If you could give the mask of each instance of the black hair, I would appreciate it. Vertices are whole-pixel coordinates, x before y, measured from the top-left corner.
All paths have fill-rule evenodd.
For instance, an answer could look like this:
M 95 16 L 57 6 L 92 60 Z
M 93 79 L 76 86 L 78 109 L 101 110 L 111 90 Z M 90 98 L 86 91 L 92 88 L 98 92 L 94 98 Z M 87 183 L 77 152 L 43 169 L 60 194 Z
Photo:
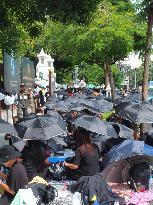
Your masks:
M 112 125 L 118 135 L 119 135 L 120 129 L 120 127 L 116 124 L 114 124 Z

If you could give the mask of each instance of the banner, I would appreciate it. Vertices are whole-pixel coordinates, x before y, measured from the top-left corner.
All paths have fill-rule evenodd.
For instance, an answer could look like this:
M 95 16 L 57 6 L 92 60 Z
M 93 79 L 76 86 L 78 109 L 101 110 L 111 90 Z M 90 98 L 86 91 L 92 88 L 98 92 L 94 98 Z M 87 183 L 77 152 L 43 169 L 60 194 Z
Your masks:
M 17 93 L 19 91 L 20 83 L 21 83 L 20 78 L 20 60 L 18 59 L 14 59 L 14 57 L 10 55 L 5 52 L 4 53 L 4 85 L 5 91 L 12 93 Z
M 31 88 L 33 89 L 35 85 L 35 75 L 34 62 L 29 60 L 30 59 L 24 58 L 23 57 L 21 64 L 21 82 L 26 86 L 24 87 Z

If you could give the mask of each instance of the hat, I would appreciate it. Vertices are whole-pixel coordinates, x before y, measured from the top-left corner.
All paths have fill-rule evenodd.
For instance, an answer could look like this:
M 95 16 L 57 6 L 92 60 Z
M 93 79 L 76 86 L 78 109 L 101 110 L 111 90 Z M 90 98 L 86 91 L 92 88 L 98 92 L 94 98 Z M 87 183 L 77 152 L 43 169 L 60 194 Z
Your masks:
M 10 160 L 12 160 L 17 158 L 21 156 L 21 153 L 20 152 L 15 150 L 13 146 L 9 145 L 4 145 L 0 147 L 0 164 L 2 164 L 8 162 Z

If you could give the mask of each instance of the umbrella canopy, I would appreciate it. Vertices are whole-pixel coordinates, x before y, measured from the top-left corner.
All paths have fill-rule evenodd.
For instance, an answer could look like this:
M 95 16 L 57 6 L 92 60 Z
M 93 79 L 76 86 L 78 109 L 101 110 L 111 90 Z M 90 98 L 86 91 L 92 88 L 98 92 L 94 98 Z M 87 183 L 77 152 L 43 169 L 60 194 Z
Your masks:
M 116 114 L 121 117 L 132 122 L 137 123 L 152 123 L 153 121 L 153 112 L 147 107 L 146 103 L 133 103 L 129 105 L 122 109 L 117 111 Z
M 19 140 L 19 141 L 12 144 L 19 152 L 21 152 L 26 144 L 26 141 L 24 140 Z
M 89 108 L 99 112 L 108 112 L 113 110 L 113 105 L 112 103 L 105 100 L 88 99 L 84 99 L 81 103 L 86 106 L 89 107 Z
M 65 132 L 66 132 L 66 124 L 65 122 L 60 115 L 54 116 L 48 115 L 44 115 L 46 116 L 38 116 L 35 118 L 18 124 L 17 129 L 17 130 L 19 133 L 21 137 L 21 134 L 23 139 L 32 140 L 45 140 L 50 138 L 61 134 Z
M 2 119 L 0 119 L 0 133 L 6 134 L 10 134 L 16 136 L 17 136 L 17 133 L 14 126 L 6 121 Z
M 153 157 L 153 147 L 147 145 L 142 141 L 126 140 L 121 143 L 120 144 L 113 147 L 111 149 L 105 156 L 104 160 L 103 161 L 103 166 L 106 167 L 112 163 L 112 162 L 117 161 L 119 160 L 128 158 L 132 156 L 139 155 L 152 155 Z
M 115 161 L 105 168 L 101 173 L 102 176 L 106 181 L 116 183 L 122 183 L 127 182 L 127 181 L 129 178 L 129 168 L 134 165 L 140 163 L 144 163 L 144 162 L 152 166 L 153 164 L 153 156 L 145 155 L 143 155 L 139 154 L 141 155 L 137 155 L 129 157 L 128 157 L 125 159 L 120 160 L 116 161 Z
M 119 96 L 118 97 L 115 101 L 115 103 L 116 105 L 123 102 L 127 102 L 138 101 L 142 101 L 142 94 L 138 93 L 130 93 L 126 96 L 121 96 L 123 97 Z
M 135 131 L 129 128 L 124 125 L 118 123 L 110 122 L 108 122 L 112 125 L 117 124 L 118 125 L 120 129 L 119 136 L 123 138 L 127 138 L 128 140 L 128 138 L 133 139 L 134 132 Z
M 72 122 L 76 127 L 81 127 L 92 132 L 104 135 L 107 135 L 107 129 L 104 122 L 102 121 L 98 118 L 94 116 L 84 115 L 77 118 L 77 119 Z
M 47 141 L 47 145 L 56 153 L 59 151 L 61 151 L 62 147 L 67 145 L 64 141 L 59 135 L 59 137 L 55 136 L 57 137 L 51 138 L 48 140 Z
M 108 136 L 111 134 L 114 136 L 115 135 L 115 131 L 112 126 L 108 123 L 101 120 L 97 117 L 96 116 L 82 115 L 72 122 L 76 127 L 81 127 L 91 132 L 103 135 Z

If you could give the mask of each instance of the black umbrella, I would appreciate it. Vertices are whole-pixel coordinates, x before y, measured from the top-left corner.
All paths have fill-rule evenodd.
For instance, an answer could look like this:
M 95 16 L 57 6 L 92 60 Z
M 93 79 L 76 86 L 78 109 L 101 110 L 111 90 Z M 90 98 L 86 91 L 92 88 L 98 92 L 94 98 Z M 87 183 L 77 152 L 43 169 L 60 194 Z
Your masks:
M 26 144 L 26 140 L 20 140 L 12 144 L 19 152 L 21 152 Z
M 128 138 L 133 139 L 134 132 L 135 131 L 129 128 L 124 125 L 118 123 L 110 122 L 108 122 L 112 125 L 118 125 L 120 129 L 119 136 L 123 138 Z
M 112 162 L 117 161 L 123 159 L 125 159 L 129 157 L 141 154 L 146 154 L 146 152 L 144 150 L 144 143 L 143 141 L 139 141 L 129 140 L 129 139 L 124 141 L 118 145 L 112 147 L 110 151 L 108 152 L 103 160 L 103 166 L 106 167 L 112 163 Z
M 116 114 L 121 117 L 132 122 L 137 123 L 152 123 L 153 121 L 153 113 L 150 108 L 147 107 L 146 103 L 133 103 L 129 105 L 122 109 L 117 111 Z
M 81 103 L 86 106 L 89 107 L 89 108 L 99 112 L 108 112 L 113 110 L 113 105 L 112 103 L 105 100 L 88 99 L 84 99 Z
M 49 110 L 57 110 L 63 112 L 68 112 L 69 110 L 69 106 L 73 105 L 69 102 L 65 101 L 60 101 L 58 102 L 51 102 L 46 104 L 45 107 Z
M 57 137 L 56 135 L 56 137 L 48 139 L 47 141 L 47 145 L 56 153 L 59 151 L 61 151 L 61 150 L 64 148 L 62 147 L 67 145 L 61 137 L 59 136 Z
M 14 126 L 6 121 L 2 119 L 0 119 L 0 133 L 6 134 L 10 134 L 16 136 L 17 136 L 17 133 Z
M 101 120 L 98 117 L 94 116 L 84 115 L 77 118 L 77 119 L 72 122 L 76 127 L 81 127 L 89 131 L 100 134 L 107 136 L 108 136 L 108 130 L 107 123 Z M 112 127 L 111 125 L 108 126 Z
M 58 116 L 44 115 L 46 116 L 38 116 L 35 118 L 18 124 L 18 130 L 17 130 L 20 134 L 21 135 L 22 133 L 22 137 L 23 139 L 32 140 L 45 140 L 50 138 L 61 134 L 65 132 L 66 132 L 66 124 L 65 122 L 60 115 Z
M 116 106 L 120 104 L 120 103 L 127 102 L 137 102 L 142 101 L 142 95 L 141 95 L 138 93 L 133 93 L 135 94 L 130 94 L 127 96 L 120 97 L 115 100 L 115 104 Z
M 106 181 L 116 183 L 122 183 L 127 182 L 127 181 L 129 178 L 129 168 L 135 164 L 144 163 L 144 162 L 152 166 L 153 164 L 153 156 L 139 154 L 134 156 L 128 157 L 126 159 L 122 159 L 117 161 L 115 161 L 106 167 L 101 173 L 102 176 Z

